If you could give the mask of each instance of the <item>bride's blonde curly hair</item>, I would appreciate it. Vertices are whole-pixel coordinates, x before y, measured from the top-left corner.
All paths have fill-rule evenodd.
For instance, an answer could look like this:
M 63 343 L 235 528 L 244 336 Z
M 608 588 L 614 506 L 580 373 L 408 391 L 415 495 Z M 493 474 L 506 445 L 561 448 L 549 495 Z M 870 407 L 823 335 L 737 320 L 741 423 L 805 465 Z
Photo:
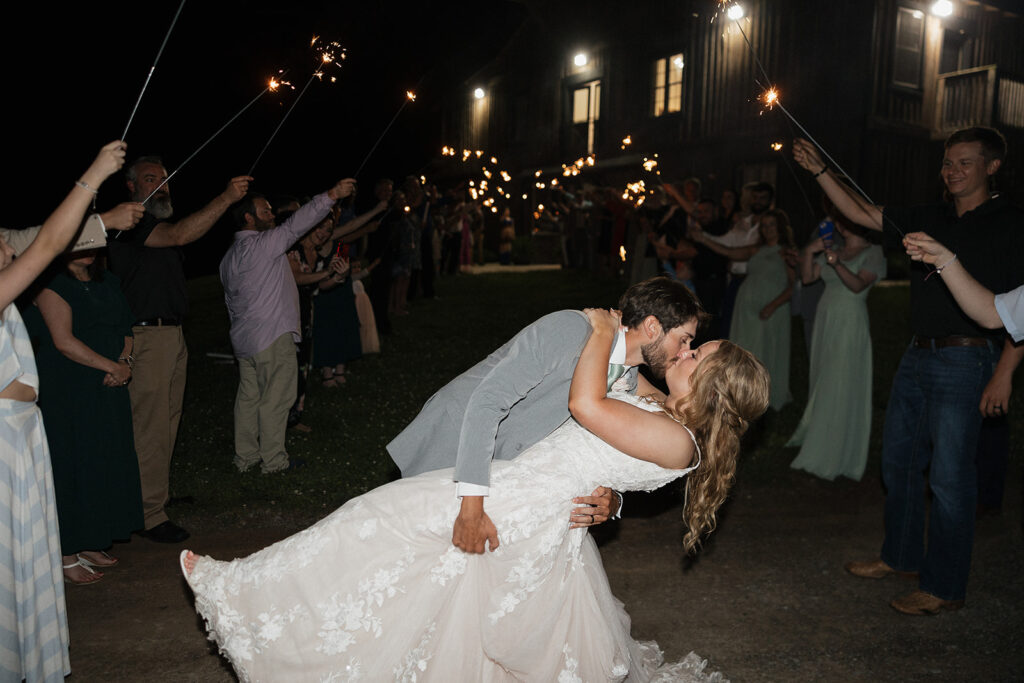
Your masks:
M 700 465 L 687 476 L 683 519 L 689 529 L 682 540 L 687 553 L 695 553 L 703 537 L 715 530 L 717 510 L 725 500 L 734 481 L 741 437 L 751 423 L 766 411 L 769 401 L 769 375 L 764 367 L 751 353 L 728 341 L 722 341 L 717 351 L 703 359 L 690 378 L 690 393 L 673 405 L 665 405 L 665 411 L 686 426 L 694 433 L 702 454 Z

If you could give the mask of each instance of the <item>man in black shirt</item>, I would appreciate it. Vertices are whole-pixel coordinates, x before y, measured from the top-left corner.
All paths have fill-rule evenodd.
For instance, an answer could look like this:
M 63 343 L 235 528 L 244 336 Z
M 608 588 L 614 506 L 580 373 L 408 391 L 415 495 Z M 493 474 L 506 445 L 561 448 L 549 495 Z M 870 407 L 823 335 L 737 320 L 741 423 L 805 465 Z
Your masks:
M 1007 408 L 1012 374 L 1024 353 L 999 331 L 983 329 L 964 315 L 941 280 L 942 263 L 933 268 L 915 262 L 911 268 L 911 327 L 914 335 L 895 376 L 887 410 L 883 441 L 882 472 L 886 489 L 885 538 L 879 559 L 846 564 L 848 572 L 866 578 L 881 578 L 893 573 L 920 573 L 919 589 L 889 603 L 905 614 L 933 614 L 963 605 L 972 549 L 977 491 L 974 458 L 982 416 L 1002 415 Z M 898 237 L 913 231 L 925 231 L 954 250 L 958 259 L 991 291 L 1008 291 L 1024 282 L 1024 213 L 990 190 L 991 180 L 1005 157 L 1006 143 L 996 130 L 975 127 L 955 132 L 946 142 L 941 174 L 951 203 L 907 208 L 877 208 L 842 185 L 807 141 L 799 140 L 794 144 L 794 159 L 811 172 L 839 210 L 855 223 L 879 231 L 888 226 L 889 244 L 902 251 Z M 933 495 L 925 549 L 925 472 Z
M 169 494 L 169 467 L 181 414 L 186 374 L 187 352 L 181 326 L 188 307 L 181 247 L 202 237 L 231 205 L 245 195 L 251 177 L 245 176 L 233 177 L 225 190 L 201 210 L 179 221 L 172 221 L 173 212 L 165 168 L 158 157 L 141 157 L 126 169 L 126 183 L 133 202 L 145 202 L 146 212 L 135 230 L 108 239 L 110 268 L 119 278 L 135 319 L 133 328 L 135 365 L 129 390 L 132 406 L 135 444 L 139 462 L 145 529 L 140 534 L 157 542 L 177 543 L 189 538 L 189 533 L 169 520 L 164 510 Z

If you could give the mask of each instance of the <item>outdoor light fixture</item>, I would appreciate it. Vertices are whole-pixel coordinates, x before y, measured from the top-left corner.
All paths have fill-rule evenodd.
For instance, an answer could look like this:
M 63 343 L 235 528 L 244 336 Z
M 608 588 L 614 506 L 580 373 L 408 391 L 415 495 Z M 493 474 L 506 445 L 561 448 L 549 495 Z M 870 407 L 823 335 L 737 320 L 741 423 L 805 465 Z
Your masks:
M 950 0 L 937 0 L 931 7 L 931 13 L 939 17 L 947 17 L 951 15 L 954 9 L 953 4 Z
M 727 17 L 731 20 L 738 20 L 744 17 L 745 12 L 742 6 L 738 4 L 733 4 L 727 11 Z
M 588 60 L 586 54 L 581 52 L 576 54 L 573 59 L 575 66 L 580 67 L 586 66 Z
M 485 96 L 485 92 L 482 88 L 478 87 L 474 90 L 474 95 L 475 99 L 483 99 Z

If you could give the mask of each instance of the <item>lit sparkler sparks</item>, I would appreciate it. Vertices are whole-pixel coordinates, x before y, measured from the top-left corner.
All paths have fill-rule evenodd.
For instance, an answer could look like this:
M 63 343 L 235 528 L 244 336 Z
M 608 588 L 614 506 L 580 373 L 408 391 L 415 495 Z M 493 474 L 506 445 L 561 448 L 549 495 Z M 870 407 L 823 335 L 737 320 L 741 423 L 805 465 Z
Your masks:
M 781 151 L 783 147 L 783 143 L 779 141 L 777 141 L 770 144 L 772 150 L 777 152 Z
M 619 250 L 619 255 L 622 262 L 626 262 L 626 250 L 624 246 L 620 245 Z
M 346 50 L 336 41 L 327 42 L 315 49 L 320 56 L 309 79 L 290 106 L 272 133 L 249 169 L 248 176 L 252 174 L 262 157 L 281 128 L 309 87 L 314 79 L 322 80 L 324 75 L 324 66 L 330 64 L 340 67 L 339 61 L 346 59 Z M 315 47 L 320 40 L 320 36 L 313 36 L 310 43 L 310 47 Z M 329 81 L 336 82 L 336 78 L 332 76 Z
M 769 110 L 779 103 L 779 94 L 777 88 L 773 86 L 765 90 L 762 94 L 759 99 L 765 106 Z
M 410 91 L 406 91 L 406 96 L 408 101 L 415 101 L 416 99 L 416 95 L 413 91 L 409 90 Z
M 631 135 L 628 134 L 625 138 L 623 138 L 621 142 L 620 149 L 623 150 L 632 145 Z

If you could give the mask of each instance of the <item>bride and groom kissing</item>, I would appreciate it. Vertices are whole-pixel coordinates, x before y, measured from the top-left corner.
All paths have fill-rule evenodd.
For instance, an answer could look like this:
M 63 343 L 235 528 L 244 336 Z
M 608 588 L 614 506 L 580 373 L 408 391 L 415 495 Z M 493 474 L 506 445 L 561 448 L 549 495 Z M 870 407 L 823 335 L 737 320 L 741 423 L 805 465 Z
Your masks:
M 657 645 L 630 639 L 628 615 L 610 592 L 595 544 L 584 528 L 615 516 L 621 500 L 612 490 L 652 490 L 689 473 L 684 519 L 689 529 L 683 543 L 691 551 L 714 526 L 716 512 L 731 484 L 741 433 L 767 407 L 767 372 L 750 354 L 727 342 L 710 342 L 694 352 L 689 349 L 703 311 L 688 290 L 679 283 L 658 277 L 630 287 L 620 301 L 621 315 L 603 310 L 563 311 L 545 316 L 432 396 L 412 423 L 387 446 L 404 477 L 352 500 L 317 524 L 247 558 L 225 563 L 183 552 L 181 565 L 211 634 L 243 680 L 624 680 L 706 680 L 696 655 L 665 666 Z M 666 396 L 636 372 L 641 363 L 667 382 Z

